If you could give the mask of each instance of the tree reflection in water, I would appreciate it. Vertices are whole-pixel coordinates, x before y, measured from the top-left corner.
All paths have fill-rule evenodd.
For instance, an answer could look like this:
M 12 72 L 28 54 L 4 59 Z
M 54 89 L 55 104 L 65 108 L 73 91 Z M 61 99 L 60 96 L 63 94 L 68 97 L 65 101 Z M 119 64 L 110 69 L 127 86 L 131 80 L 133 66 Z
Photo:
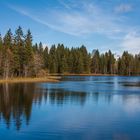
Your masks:
M 25 83 L 23 84 L 1 84 L 0 87 L 0 117 L 2 121 L 3 119 L 6 125 L 8 129 L 9 127 L 10 129 L 11 121 L 15 125 L 17 130 L 20 130 L 22 123 L 26 122 L 27 126 L 28 125 L 30 120 L 32 108 L 32 106 L 37 104 L 40 105 L 42 101 L 46 101 L 45 102 L 49 101 L 49 103 L 53 105 L 53 104 L 62 105 L 69 102 L 72 103 L 77 103 L 81 105 L 82 105 L 85 103 L 87 94 L 84 92 L 78 92 L 66 91 L 62 89 L 43 89 L 36 84 L 33 84 Z
M 88 93 L 89 92 L 73 91 L 67 90 L 63 87 L 59 87 L 57 88 L 54 86 L 48 87 L 45 83 L 45 87 L 41 84 L 37 83 L 32 84 L 26 83 L 22 84 L 1 84 L 0 87 L 0 122 L 6 124 L 7 128 L 10 128 L 12 124 L 15 126 L 17 130 L 21 130 L 20 129 L 23 124 L 29 125 L 30 120 L 31 116 L 31 113 L 33 106 L 39 105 L 40 106 L 45 103 L 48 103 L 44 106 L 47 107 L 47 105 L 51 105 L 51 106 L 55 105 L 59 106 L 62 105 L 71 104 L 83 106 L 85 103 L 89 104 L 89 100 L 94 103 L 97 104 L 103 103 L 112 105 L 111 103 L 116 102 L 117 103 L 121 101 L 123 103 L 123 107 L 125 107 L 126 111 L 132 112 L 134 110 L 139 110 L 138 106 L 139 106 L 140 102 L 140 98 L 139 94 L 133 94 L 133 96 L 126 93 L 124 94 L 118 94 L 117 99 L 109 89 L 107 94 L 107 92 L 103 93 L 99 90 L 92 90 Z
M 37 99 L 38 98 L 37 95 L 35 97 L 35 91 L 34 84 L 2 84 L 4 85 L 0 85 L 0 114 L 1 118 L 3 118 L 5 122 L 6 123 L 8 128 L 10 127 L 11 121 L 15 122 L 15 123 L 17 130 L 19 130 L 21 126 L 22 118 L 25 117 L 27 125 L 29 123 L 32 106 L 33 99 Z M 39 96 L 42 94 L 38 94 Z

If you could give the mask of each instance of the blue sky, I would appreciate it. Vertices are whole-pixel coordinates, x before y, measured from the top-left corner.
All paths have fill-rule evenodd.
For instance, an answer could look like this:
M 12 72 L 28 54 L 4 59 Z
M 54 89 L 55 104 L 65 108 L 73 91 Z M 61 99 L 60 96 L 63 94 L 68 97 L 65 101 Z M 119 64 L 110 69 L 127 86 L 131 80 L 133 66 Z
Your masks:
M 110 49 L 115 53 L 120 54 L 122 51 L 127 50 L 132 53 L 136 53 L 140 52 L 140 0 L 0 0 L 0 31 L 3 36 L 7 30 L 11 28 L 13 32 L 20 25 L 25 32 L 28 28 L 32 31 L 34 42 L 38 42 L 42 41 L 43 44 L 49 46 L 49 47 L 53 44 L 64 43 L 68 47 L 77 47 L 83 44 L 91 51 L 94 49 L 98 49 L 102 52 L 106 51 Z

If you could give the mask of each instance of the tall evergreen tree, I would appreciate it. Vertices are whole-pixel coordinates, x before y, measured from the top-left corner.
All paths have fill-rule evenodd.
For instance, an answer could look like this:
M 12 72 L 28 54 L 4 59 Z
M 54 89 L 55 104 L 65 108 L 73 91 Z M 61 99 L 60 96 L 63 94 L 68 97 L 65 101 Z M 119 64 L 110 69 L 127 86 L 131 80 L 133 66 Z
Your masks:
M 23 32 L 21 27 L 19 26 L 15 32 L 14 45 L 14 52 L 13 50 L 14 56 L 14 63 L 15 61 L 14 69 L 15 75 L 19 76 L 23 76 L 24 72 L 23 73 L 24 69 L 24 51 L 25 53 L 24 44 L 24 37 Z
M 110 50 L 108 52 L 108 60 L 107 67 L 107 71 L 109 74 L 113 74 L 114 72 L 114 68 L 115 60 L 114 56 Z
M 57 63 L 56 52 L 56 46 L 54 45 L 52 45 L 51 49 L 50 47 L 49 60 L 49 69 L 50 73 L 57 73 L 58 61 Z
M 83 45 L 80 47 L 74 48 L 72 47 L 71 49 L 66 47 L 62 44 L 58 44 L 56 48 L 55 44 L 51 46 L 50 50 L 48 50 L 48 47 L 43 48 L 41 41 L 38 45 L 37 43 L 33 44 L 31 31 L 29 29 L 25 35 L 24 34 L 21 27 L 18 27 L 15 32 L 15 35 L 13 35 L 10 28 L 2 39 L 0 34 L 0 78 L 18 77 L 37 76 L 46 75 L 46 68 L 49 73 L 89 73 L 89 72 L 98 74 L 100 73 L 105 74 L 109 74 L 132 75 L 140 75 L 140 53 L 135 55 L 130 54 L 126 51 L 123 52 L 122 56 L 119 57 L 119 59 L 115 59 L 114 54 L 110 51 L 100 54 L 98 50 L 93 51 L 93 53 L 89 54 L 85 46 Z
M 30 77 L 29 73 L 31 68 L 33 64 L 33 55 L 32 40 L 32 36 L 30 30 L 29 31 L 28 29 L 27 34 L 25 37 L 25 41 L 24 56 L 24 75 L 27 76 L 29 75 Z
M 84 73 L 89 73 L 90 71 L 90 56 L 87 51 L 86 47 L 83 45 L 82 45 L 80 49 L 83 59 L 83 65 Z
M 3 54 L 2 59 L 4 60 L 2 64 L 3 68 L 3 77 L 6 79 L 8 79 L 12 72 L 12 68 L 13 64 L 12 66 L 13 62 L 12 64 L 13 58 L 13 54 L 11 50 L 13 39 L 11 29 L 9 29 L 4 37 L 3 42 Z
M 43 53 L 44 65 L 44 67 L 48 69 L 49 65 L 49 54 L 48 47 L 46 46 Z
M 93 55 L 91 62 L 91 72 L 96 74 L 97 73 L 101 72 L 99 71 L 100 65 L 100 55 L 98 50 L 97 49 Z
M 1 78 L 3 74 L 2 61 L 3 63 L 3 58 L 2 55 L 3 57 L 2 53 L 3 55 L 2 51 L 3 47 L 3 42 L 1 34 L 0 35 L 0 76 Z

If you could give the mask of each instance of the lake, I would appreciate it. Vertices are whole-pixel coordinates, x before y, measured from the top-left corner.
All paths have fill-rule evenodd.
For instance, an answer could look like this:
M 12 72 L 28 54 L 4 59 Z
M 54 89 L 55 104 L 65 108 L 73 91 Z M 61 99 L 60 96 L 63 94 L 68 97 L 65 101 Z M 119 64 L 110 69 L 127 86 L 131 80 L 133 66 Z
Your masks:
M 131 77 L 115 76 L 66 76 L 58 83 L 35 83 L 13 84 L 0 84 L 0 138 L 2 140 L 65 140 L 94 140 L 113 140 L 140 140 L 140 76 Z

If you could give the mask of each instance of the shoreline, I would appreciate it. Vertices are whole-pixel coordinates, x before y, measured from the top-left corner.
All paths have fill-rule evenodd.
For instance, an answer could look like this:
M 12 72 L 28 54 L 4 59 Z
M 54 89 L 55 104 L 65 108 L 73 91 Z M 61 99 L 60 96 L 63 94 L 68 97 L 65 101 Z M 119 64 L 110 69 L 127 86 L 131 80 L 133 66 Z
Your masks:
M 54 73 L 56 74 L 50 74 L 50 76 L 129 76 L 127 77 L 136 76 L 140 76 L 140 75 L 125 75 L 111 74 L 91 74 L 93 73 L 85 74 L 87 73 L 83 74 L 73 74 L 75 73 L 71 74 L 67 73 L 61 74 Z
M 50 76 L 118 76 L 120 75 L 112 74 L 85 74 L 87 73 L 83 74 L 79 74 L 71 73 L 66 73 L 62 74 L 54 73 L 55 74 L 50 74 Z
M 47 76 L 49 77 L 45 77 L 41 78 L 43 77 L 37 78 L 30 78 L 32 77 L 28 78 L 14 78 L 4 79 L 0 79 L 0 84 L 7 83 L 32 83 L 43 82 L 41 83 L 46 82 L 55 82 L 53 83 L 58 82 L 59 82 L 61 78 L 60 76 Z
M 51 83 L 60 82 L 60 80 L 62 77 L 63 76 L 130 76 L 128 77 L 135 76 L 140 76 L 140 75 L 129 75 L 131 76 L 127 75 L 123 75 L 111 74 L 60 74 L 54 73 L 56 74 L 51 74 L 45 77 L 33 77 L 25 78 L 21 77 L 17 78 L 1 79 L 0 80 L 0 84 L 7 83 L 40 83 L 38 82 L 46 83 L 44 82 L 49 83 L 49 82 Z
M 112 74 L 62 74 L 62 76 L 116 76 L 118 75 Z

